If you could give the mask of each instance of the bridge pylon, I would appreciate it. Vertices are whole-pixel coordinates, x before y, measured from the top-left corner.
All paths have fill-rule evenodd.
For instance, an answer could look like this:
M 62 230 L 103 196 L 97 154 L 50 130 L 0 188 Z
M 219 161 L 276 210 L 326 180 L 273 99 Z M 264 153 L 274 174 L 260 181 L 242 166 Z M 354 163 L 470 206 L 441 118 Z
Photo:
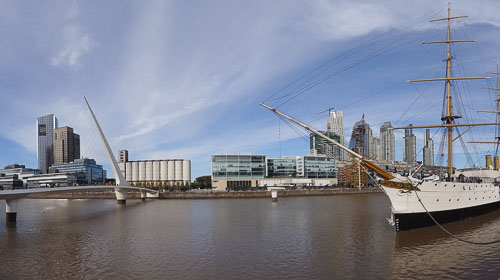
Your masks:
M 93 119 L 98 131 L 101 140 L 104 146 L 108 159 L 110 162 L 115 179 L 116 182 L 115 193 L 118 204 L 126 204 L 127 194 L 128 194 L 127 190 L 121 189 L 120 190 L 119 186 L 130 187 L 123 174 L 119 168 L 116 159 L 104 134 L 85 96 L 84 95 L 84 99 Z

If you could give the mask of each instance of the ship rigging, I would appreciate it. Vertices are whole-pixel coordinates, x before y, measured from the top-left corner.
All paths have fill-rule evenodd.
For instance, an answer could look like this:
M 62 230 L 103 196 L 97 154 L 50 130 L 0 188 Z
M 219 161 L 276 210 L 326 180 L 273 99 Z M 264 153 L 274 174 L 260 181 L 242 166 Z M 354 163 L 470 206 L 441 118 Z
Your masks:
M 451 44 L 476 42 L 472 40 L 461 40 L 451 39 L 450 23 L 452 20 L 466 18 L 466 16 L 452 16 L 449 4 L 447 17 L 433 20 L 431 22 L 447 21 L 446 40 L 424 42 L 423 44 L 446 44 L 446 68 L 445 77 L 410 80 L 410 83 L 443 81 L 445 85 L 443 110 L 440 124 L 411 126 L 412 129 L 419 128 L 441 128 L 445 129 L 448 154 L 447 173 L 445 177 L 434 175 L 428 178 L 418 179 L 389 172 L 381 168 L 375 163 L 361 155 L 351 150 L 310 126 L 289 116 L 262 102 L 260 105 L 280 116 L 304 128 L 314 134 L 337 146 L 352 156 L 353 160 L 365 168 L 373 171 L 377 176 L 379 185 L 390 200 L 393 225 L 397 231 L 429 226 L 458 220 L 492 211 L 500 208 L 500 195 L 499 190 L 500 170 L 471 170 L 454 172 L 453 165 L 453 142 L 459 139 L 468 131 L 477 126 L 499 126 L 499 135 L 496 143 L 500 143 L 500 88 L 497 80 L 497 93 L 497 105 L 498 122 L 472 122 L 460 123 L 456 121 L 462 117 L 454 109 L 452 105 L 453 94 L 451 90 L 452 82 L 463 80 L 484 80 L 490 77 L 454 77 L 451 70 L 453 57 L 450 48 Z M 468 127 L 454 138 L 453 131 L 459 127 Z M 402 129 L 410 128 L 410 126 L 393 128 Z M 475 180 L 465 180 L 468 176 Z M 499 72 L 497 67 L 497 78 Z

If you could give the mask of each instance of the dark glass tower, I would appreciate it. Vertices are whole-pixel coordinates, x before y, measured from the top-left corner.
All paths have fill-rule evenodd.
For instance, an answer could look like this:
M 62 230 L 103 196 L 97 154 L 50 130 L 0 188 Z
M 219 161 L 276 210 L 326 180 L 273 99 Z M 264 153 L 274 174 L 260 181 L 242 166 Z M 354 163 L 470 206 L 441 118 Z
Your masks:
M 53 154 L 53 145 L 54 129 L 58 127 L 57 118 L 52 114 L 48 115 L 37 118 L 36 126 L 37 128 L 37 151 L 38 169 L 43 173 L 47 173 L 50 166 L 54 163 Z

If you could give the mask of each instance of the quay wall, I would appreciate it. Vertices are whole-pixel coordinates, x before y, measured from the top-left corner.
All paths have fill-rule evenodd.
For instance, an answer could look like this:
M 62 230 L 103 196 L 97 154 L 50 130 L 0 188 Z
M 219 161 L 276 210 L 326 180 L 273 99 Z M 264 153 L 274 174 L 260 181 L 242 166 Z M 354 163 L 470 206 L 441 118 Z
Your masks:
M 221 199 L 244 198 L 262 198 L 271 197 L 271 191 L 231 191 L 227 192 L 221 191 L 210 191 L 204 192 L 194 191 L 178 192 L 175 191 L 171 192 L 160 192 L 159 199 Z M 317 189 L 295 190 L 278 190 L 278 197 L 318 196 L 339 195 L 370 194 L 368 193 L 383 193 L 379 188 L 368 188 L 360 190 L 356 188 L 336 188 L 332 189 Z M 62 199 L 115 199 L 115 195 L 114 191 L 110 191 L 106 192 L 102 191 L 94 191 L 90 192 L 80 192 L 53 194 L 33 194 L 27 198 Z M 136 192 L 129 192 L 128 199 L 140 199 L 140 193 Z

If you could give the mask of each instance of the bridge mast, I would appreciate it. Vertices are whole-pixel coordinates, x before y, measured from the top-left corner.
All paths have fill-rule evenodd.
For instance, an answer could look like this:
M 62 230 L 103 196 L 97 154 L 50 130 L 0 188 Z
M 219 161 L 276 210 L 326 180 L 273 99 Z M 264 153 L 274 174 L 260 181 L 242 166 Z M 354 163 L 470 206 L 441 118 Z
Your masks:
M 85 101 L 88 108 L 91 114 L 99 133 L 99 135 L 105 148 L 106 153 L 109 161 L 110 161 L 113 172 L 116 182 L 116 186 L 121 186 L 130 187 L 119 168 L 116 160 L 111 149 L 107 140 L 93 112 L 85 96 L 84 97 Z M 119 188 L 115 188 L 116 198 L 119 203 L 125 203 L 127 196 L 127 191 Z

